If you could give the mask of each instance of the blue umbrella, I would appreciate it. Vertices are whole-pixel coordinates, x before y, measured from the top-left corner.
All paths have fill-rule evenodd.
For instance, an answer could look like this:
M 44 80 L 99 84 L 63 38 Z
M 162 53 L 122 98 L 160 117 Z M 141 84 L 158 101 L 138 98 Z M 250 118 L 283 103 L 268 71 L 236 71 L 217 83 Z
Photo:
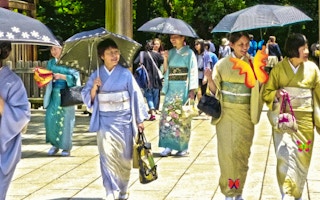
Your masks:
M 60 46 L 59 42 L 57 41 L 55 36 L 52 34 L 51 30 L 47 27 L 41 22 L 35 19 L 21 14 L 16 12 L 14 12 L 4 8 L 0 8 L 0 41 L 6 41 L 19 44 L 27 44 L 36 45 L 51 46 L 56 45 Z
M 173 34 L 186 36 L 195 38 L 199 38 L 197 34 L 194 30 L 189 24 L 182 20 L 170 17 L 168 18 L 158 17 L 148 21 L 139 28 L 138 31 L 151 32 L 159 33 L 164 34 Z
M 72 67 L 84 72 L 89 73 L 94 69 L 95 69 L 102 64 L 101 59 L 98 58 L 97 51 L 97 45 L 103 40 L 107 38 L 114 40 L 118 47 L 121 53 L 121 55 L 119 63 L 124 66 L 129 67 L 132 62 L 135 55 L 137 51 L 141 48 L 141 44 L 130 38 L 126 36 L 110 32 L 103 28 L 97 28 L 97 29 L 86 31 L 81 32 L 74 35 L 65 41 L 63 47 L 61 56 L 57 64 L 66 65 Z
M 212 33 L 217 32 L 236 32 L 241 31 L 261 28 L 276 27 L 281 27 L 285 25 L 306 21 L 312 21 L 312 19 L 298 9 L 292 6 L 267 5 L 260 4 L 250 7 L 244 9 L 227 15 L 213 28 Z

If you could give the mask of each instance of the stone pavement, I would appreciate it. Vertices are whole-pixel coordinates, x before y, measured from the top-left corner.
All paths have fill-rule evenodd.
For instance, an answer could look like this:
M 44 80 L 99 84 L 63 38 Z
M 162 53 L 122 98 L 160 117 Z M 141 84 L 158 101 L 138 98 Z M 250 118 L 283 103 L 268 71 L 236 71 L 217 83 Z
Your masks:
M 18 165 L 8 192 L 7 200 L 66 200 L 70 199 L 77 200 L 102 200 L 105 196 L 105 192 L 100 174 L 98 151 L 96 144 L 95 133 L 88 132 L 89 116 L 78 110 L 76 116 L 76 125 L 74 135 L 73 148 L 70 157 L 61 157 L 59 153 L 55 156 L 47 156 L 50 145 L 45 143 L 44 114 L 44 110 L 32 110 L 32 118 L 27 133 L 23 135 L 22 158 Z M 138 177 L 138 169 L 133 169 L 130 182 L 130 200 L 137 200 L 143 199 L 152 200 L 224 200 L 218 185 L 219 169 L 216 149 L 217 145 L 215 129 L 204 115 L 194 118 L 192 125 L 192 135 L 190 143 L 190 155 L 186 157 L 176 157 L 172 156 L 164 158 L 158 156 L 162 149 L 157 147 L 158 139 L 158 121 L 145 121 L 147 139 L 151 142 L 158 170 L 159 177 L 156 181 L 146 184 L 140 184 Z M 279 191 L 276 183 L 275 166 L 276 161 L 272 142 L 271 131 L 265 112 L 263 112 L 260 123 L 256 127 L 256 133 L 250 159 L 248 178 L 245 187 L 243 196 L 245 200 L 280 200 Z M 308 178 L 303 195 L 303 200 L 320 200 L 320 139 L 316 133 L 314 153 Z

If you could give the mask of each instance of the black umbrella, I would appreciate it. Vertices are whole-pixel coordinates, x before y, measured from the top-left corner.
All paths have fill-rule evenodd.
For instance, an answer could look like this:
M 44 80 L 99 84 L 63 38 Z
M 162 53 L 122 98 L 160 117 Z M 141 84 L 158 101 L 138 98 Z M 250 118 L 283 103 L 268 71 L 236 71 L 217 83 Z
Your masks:
M 141 48 L 141 44 L 132 39 L 128 37 L 110 32 L 103 28 L 98 28 L 93 30 L 81 32 L 74 35 L 65 41 L 60 59 L 59 58 L 58 64 L 65 65 L 72 67 L 84 72 L 89 73 L 94 69 L 95 69 L 102 64 L 97 54 L 97 44 L 106 38 L 110 38 L 114 40 L 118 47 L 121 53 L 120 61 L 119 63 L 125 66 L 130 66 L 137 51 Z
M 59 42 L 56 39 L 49 28 L 47 27 L 41 22 L 35 19 L 21 14 L 16 12 L 14 12 L 4 8 L 0 8 L 0 41 L 6 41 L 19 44 L 25 44 L 38 45 L 51 46 L 56 45 L 60 46 Z
M 137 31 L 152 32 L 164 34 L 173 34 L 186 36 L 194 38 L 198 38 L 198 35 L 190 25 L 184 21 L 179 19 L 169 17 L 169 18 L 158 17 L 151 20 L 142 25 Z
M 250 7 L 244 9 L 227 15 L 213 28 L 212 33 L 217 32 L 235 32 L 254 29 L 262 28 L 275 27 L 279 27 L 290 24 L 306 21 L 312 21 L 312 19 L 298 9 L 292 6 L 267 5 L 260 4 L 262 5 L 257 5 Z

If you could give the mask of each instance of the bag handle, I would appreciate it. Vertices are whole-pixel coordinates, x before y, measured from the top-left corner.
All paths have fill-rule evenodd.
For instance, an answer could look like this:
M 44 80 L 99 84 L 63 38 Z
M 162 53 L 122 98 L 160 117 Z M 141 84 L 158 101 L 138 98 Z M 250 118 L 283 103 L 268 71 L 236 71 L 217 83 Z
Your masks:
M 154 60 L 149 51 L 148 50 L 148 54 L 153 63 L 154 67 L 158 70 L 160 70 L 156 64 Z
M 290 108 L 290 111 L 293 117 L 294 115 L 294 114 L 291 103 L 290 98 L 288 93 L 286 91 L 286 94 L 285 92 L 283 96 L 282 94 L 282 102 L 280 110 L 280 114 L 281 114 L 285 113 L 286 107 L 287 102 Z

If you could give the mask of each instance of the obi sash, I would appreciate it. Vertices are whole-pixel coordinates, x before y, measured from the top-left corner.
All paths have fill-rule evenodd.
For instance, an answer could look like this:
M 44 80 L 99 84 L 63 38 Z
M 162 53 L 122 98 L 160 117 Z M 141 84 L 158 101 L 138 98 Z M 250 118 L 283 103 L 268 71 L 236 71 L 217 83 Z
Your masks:
M 288 92 L 293 110 L 298 111 L 308 111 L 312 112 L 313 111 L 312 98 L 312 91 L 311 89 L 307 89 L 295 87 L 284 87 L 284 89 Z
M 113 111 L 120 111 L 125 110 L 130 108 L 130 97 L 128 91 L 123 91 L 119 92 L 101 93 L 98 94 L 99 108 L 99 110 L 104 112 Z
M 226 102 L 238 104 L 250 104 L 251 89 L 245 86 L 247 85 L 240 83 L 222 82 L 221 86 L 221 90 L 223 102 Z
M 169 80 L 175 80 L 180 81 L 178 80 L 186 81 L 188 77 L 188 68 L 186 67 L 169 67 Z

